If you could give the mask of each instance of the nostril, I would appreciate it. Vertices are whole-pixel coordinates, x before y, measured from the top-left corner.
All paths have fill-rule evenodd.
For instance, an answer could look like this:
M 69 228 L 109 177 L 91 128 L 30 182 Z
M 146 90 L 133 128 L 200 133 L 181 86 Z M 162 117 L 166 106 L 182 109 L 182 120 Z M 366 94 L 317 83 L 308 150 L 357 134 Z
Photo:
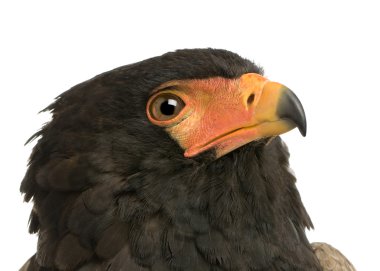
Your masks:
M 248 105 L 252 104 L 255 98 L 255 96 L 256 95 L 252 94 L 248 97 L 247 102 Z

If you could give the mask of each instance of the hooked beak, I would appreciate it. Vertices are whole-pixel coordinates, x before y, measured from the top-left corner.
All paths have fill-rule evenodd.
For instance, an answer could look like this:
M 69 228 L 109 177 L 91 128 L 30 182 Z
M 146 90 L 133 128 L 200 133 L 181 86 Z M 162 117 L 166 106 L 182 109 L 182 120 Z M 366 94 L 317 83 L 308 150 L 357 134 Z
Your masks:
M 302 135 L 305 136 L 307 128 L 305 112 L 302 105 L 296 95 L 288 88 L 281 84 L 269 81 L 260 75 L 251 73 L 245 74 L 240 78 L 237 90 L 240 94 L 237 102 L 232 100 L 237 96 L 230 97 L 230 93 L 226 92 L 223 100 L 214 99 L 208 107 L 213 109 L 207 112 L 207 118 L 216 119 L 218 123 L 215 122 L 209 127 L 208 132 L 193 133 L 200 140 L 191 140 L 198 143 L 188 147 L 184 155 L 187 157 L 193 157 L 206 150 L 213 148 L 215 149 L 217 158 L 222 156 L 250 142 L 263 138 L 276 136 L 287 132 L 297 127 Z M 223 111 L 223 116 L 219 113 Z M 218 106 L 214 105 L 218 102 Z

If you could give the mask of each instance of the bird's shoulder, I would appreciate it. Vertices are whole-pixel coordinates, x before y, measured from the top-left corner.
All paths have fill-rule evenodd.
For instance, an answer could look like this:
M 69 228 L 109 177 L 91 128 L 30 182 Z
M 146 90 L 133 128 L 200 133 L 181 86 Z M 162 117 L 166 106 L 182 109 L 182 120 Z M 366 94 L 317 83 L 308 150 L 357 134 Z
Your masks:
M 312 248 L 322 267 L 324 271 L 357 271 L 351 263 L 340 251 L 328 244 L 319 242 L 311 243 Z

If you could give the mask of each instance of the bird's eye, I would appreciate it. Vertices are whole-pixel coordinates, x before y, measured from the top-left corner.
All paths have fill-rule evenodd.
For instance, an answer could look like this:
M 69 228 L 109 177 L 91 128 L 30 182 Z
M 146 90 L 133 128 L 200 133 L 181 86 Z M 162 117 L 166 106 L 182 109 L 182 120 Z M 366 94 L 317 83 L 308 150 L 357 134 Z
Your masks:
M 173 94 L 169 93 L 164 93 L 155 97 L 153 101 L 151 102 L 149 110 L 150 112 L 151 117 L 159 121 L 163 121 L 172 119 L 178 115 L 184 107 L 185 105 L 181 98 Z

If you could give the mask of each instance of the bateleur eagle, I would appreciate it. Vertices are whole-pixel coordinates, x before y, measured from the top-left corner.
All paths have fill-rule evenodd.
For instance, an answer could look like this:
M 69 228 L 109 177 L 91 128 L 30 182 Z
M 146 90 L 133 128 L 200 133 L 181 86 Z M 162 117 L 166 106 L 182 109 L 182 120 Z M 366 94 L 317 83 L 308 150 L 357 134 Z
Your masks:
M 306 135 L 306 120 L 302 105 L 293 92 L 281 84 L 270 81 L 263 76 L 263 70 L 252 62 L 226 50 L 204 49 L 192 49 L 172 52 L 106 72 L 75 86 L 62 94 L 45 110 L 52 111 L 52 120 L 31 138 L 38 141 L 31 154 L 29 167 L 20 187 L 26 201 L 33 200 L 29 231 L 38 234 L 37 251 L 20 270 L 26 271 L 79 270 L 136 271 L 195 270 L 199 271 L 236 270 L 354 270 L 351 264 L 337 251 L 325 244 L 310 245 L 304 229 L 314 227 L 302 203 L 295 184 L 296 179 L 289 170 L 287 148 L 278 136 L 296 127 Z

